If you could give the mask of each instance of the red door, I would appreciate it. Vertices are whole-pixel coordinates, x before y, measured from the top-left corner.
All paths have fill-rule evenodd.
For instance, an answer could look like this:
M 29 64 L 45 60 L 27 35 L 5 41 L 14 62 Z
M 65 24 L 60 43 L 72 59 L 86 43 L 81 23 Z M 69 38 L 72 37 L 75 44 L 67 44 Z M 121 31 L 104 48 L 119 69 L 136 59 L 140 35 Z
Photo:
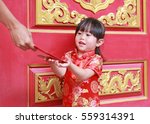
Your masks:
M 147 95 L 150 95 L 149 86 L 150 72 L 149 68 L 150 61 L 150 31 L 148 27 L 150 26 L 149 20 L 150 20 L 148 5 L 150 5 L 149 0 L 122 0 L 118 1 L 116 0 L 112 1 L 108 0 L 101 1 L 97 0 L 93 1 L 88 1 L 82 0 L 77 2 L 77 0 L 62 0 L 58 1 L 54 0 L 47 1 L 43 0 L 12 0 L 14 1 L 7 0 L 3 0 L 19 21 L 28 27 L 32 33 L 35 44 L 45 50 L 59 57 L 61 57 L 65 52 L 74 48 L 74 33 L 75 25 L 84 17 L 92 16 L 102 21 L 106 27 L 106 33 L 105 42 L 101 49 L 103 55 L 105 60 L 105 63 L 103 67 L 103 73 L 99 79 L 100 90 L 99 93 L 102 99 L 100 102 L 102 106 L 150 106 L 150 100 Z M 0 25 L 0 71 L 1 69 L 0 78 L 1 83 L 0 92 L 0 106 L 61 106 L 62 88 L 62 82 L 51 70 L 47 63 L 37 56 L 40 52 L 27 51 L 23 51 L 13 45 L 9 33 L 3 25 Z

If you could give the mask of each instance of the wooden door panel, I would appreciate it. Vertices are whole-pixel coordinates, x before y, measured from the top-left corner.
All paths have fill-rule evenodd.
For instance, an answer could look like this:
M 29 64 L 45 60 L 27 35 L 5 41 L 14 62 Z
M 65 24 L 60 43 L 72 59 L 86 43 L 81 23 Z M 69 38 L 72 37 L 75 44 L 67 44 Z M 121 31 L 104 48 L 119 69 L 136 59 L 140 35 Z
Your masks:
M 147 76 L 147 62 L 145 61 L 129 61 L 127 62 L 113 62 L 105 63 L 103 66 L 103 70 L 102 74 L 99 78 L 98 81 L 99 87 L 99 91 L 98 91 L 101 98 L 100 104 L 105 106 L 106 105 L 114 103 L 127 102 L 131 101 L 146 100 L 148 99 L 148 90 L 147 88 L 148 84 L 146 74 Z M 61 106 L 62 94 L 63 80 L 58 78 L 52 71 L 49 66 L 50 65 L 29 65 L 29 106 Z
M 76 24 L 79 23 L 82 18 L 91 16 L 99 19 L 106 25 L 106 31 L 105 42 L 101 49 L 103 55 L 105 60 L 105 63 L 103 67 L 103 75 L 98 79 L 101 89 L 99 92 L 101 99 L 101 106 L 150 106 L 150 100 L 147 95 L 150 95 L 150 91 L 148 90 L 150 69 L 149 71 L 150 57 L 150 30 L 146 27 L 150 27 L 149 21 L 150 19 L 148 6 L 150 3 L 148 0 L 119 0 L 121 1 L 114 0 L 112 3 L 110 0 L 106 0 L 101 3 L 97 0 L 97 4 L 91 3 L 87 3 L 87 1 L 83 4 L 84 0 L 79 2 L 75 0 L 62 0 L 58 1 L 54 0 L 47 1 L 41 0 L 24 0 L 20 2 L 20 0 L 14 0 L 12 1 L 4 0 L 12 12 L 22 23 L 28 27 L 32 34 L 35 44 L 45 50 L 59 57 L 60 57 L 67 51 L 74 49 L 74 33 Z M 58 78 L 50 69 L 46 62 L 37 57 L 38 52 L 28 51 L 25 52 L 19 49 L 12 44 L 8 31 L 0 24 L 1 34 L 0 39 L 1 43 L 0 48 L 0 67 L 1 73 L 0 78 L 1 82 L 0 95 L 1 95 L 0 106 L 61 106 L 61 98 L 62 94 L 61 90 L 63 81 Z M 59 11 L 62 15 L 60 16 L 56 16 Z

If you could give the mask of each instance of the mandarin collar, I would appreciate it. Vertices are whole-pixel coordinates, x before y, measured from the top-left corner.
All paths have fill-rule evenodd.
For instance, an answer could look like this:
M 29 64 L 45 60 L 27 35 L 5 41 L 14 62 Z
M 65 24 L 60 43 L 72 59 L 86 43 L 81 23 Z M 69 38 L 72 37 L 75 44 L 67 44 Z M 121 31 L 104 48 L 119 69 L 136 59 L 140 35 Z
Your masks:
M 89 51 L 82 54 L 83 55 L 79 57 L 78 54 L 78 53 L 76 48 L 74 51 L 74 56 L 79 59 L 84 59 L 88 57 L 93 56 L 95 53 L 94 49 L 93 51 Z

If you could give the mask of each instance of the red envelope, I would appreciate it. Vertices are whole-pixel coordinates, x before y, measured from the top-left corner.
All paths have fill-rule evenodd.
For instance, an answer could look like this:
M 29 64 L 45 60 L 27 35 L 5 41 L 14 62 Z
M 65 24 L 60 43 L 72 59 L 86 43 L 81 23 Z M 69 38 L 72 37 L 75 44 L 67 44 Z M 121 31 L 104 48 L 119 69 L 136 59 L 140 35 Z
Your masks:
M 46 59 L 46 60 L 51 59 L 57 60 L 61 63 L 66 63 L 66 62 L 54 56 L 43 50 L 36 46 L 34 46 L 36 50 L 38 50 L 46 55 L 38 55 L 38 57 Z

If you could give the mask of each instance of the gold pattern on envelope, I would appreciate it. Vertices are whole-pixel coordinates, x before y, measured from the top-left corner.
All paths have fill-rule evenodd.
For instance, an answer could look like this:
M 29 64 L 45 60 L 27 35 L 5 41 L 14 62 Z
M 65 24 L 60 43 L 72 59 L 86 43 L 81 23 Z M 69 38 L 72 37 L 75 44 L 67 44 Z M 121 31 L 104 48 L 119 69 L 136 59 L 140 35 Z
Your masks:
M 36 78 L 35 94 L 35 103 L 39 102 L 43 102 L 57 100 L 62 99 L 62 87 L 61 82 L 59 78 L 55 76 L 49 76 L 46 78 L 43 77 L 45 76 L 41 76 L 39 74 Z
M 85 0 L 73 0 L 75 1 L 79 3 L 80 3 L 80 4 L 84 9 L 89 10 L 95 13 L 101 10 L 105 9 L 111 4 L 115 1 L 113 0 L 104 0 L 106 1 L 102 0 L 104 1 L 100 0 L 87 0 L 89 1 Z
M 101 88 L 99 92 L 99 95 L 116 94 L 122 93 L 135 92 L 141 91 L 140 74 L 140 69 L 138 70 L 133 70 L 127 71 L 129 70 L 109 71 L 104 71 L 98 80 L 99 83 Z

